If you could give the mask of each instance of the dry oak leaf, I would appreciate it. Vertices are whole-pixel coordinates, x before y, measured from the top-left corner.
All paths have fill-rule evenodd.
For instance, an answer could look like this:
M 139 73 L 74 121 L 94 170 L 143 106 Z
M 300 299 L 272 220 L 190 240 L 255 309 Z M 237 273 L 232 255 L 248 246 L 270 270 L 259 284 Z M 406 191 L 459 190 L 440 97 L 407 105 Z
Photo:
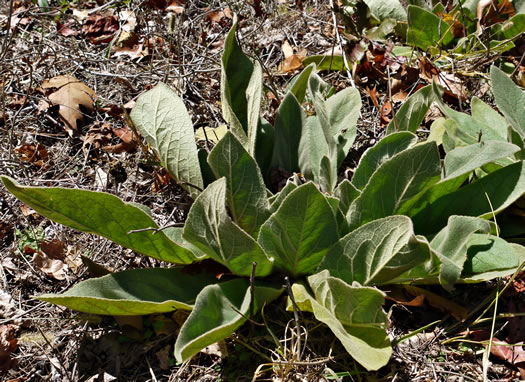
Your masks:
M 45 274 L 57 280 L 62 280 L 66 279 L 66 272 L 67 266 L 62 260 L 54 259 L 49 257 L 41 251 L 35 251 L 33 257 L 32 262 L 34 266 L 41 270 Z
M 15 335 L 18 328 L 16 325 L 7 324 L 9 325 L 0 325 L 0 371 L 7 371 L 16 365 L 16 360 L 11 358 L 11 354 L 17 349 L 18 341 Z
M 77 120 L 82 119 L 83 115 L 80 108 L 83 107 L 90 112 L 93 112 L 94 99 L 96 95 L 95 91 L 90 88 L 81 81 L 70 75 L 62 75 L 43 81 L 42 88 L 46 89 L 57 88 L 57 90 L 50 94 L 48 98 L 55 105 L 59 105 L 59 114 L 61 119 L 65 124 L 66 130 L 70 136 L 77 130 Z

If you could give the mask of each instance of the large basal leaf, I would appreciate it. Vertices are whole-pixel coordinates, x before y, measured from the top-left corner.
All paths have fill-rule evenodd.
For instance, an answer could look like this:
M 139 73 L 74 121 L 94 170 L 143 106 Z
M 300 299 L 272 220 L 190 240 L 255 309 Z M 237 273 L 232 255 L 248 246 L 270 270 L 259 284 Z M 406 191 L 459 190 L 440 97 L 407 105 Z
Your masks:
M 393 19 L 397 21 L 407 21 L 407 15 L 405 10 L 399 1 L 400 0 L 391 0 L 387 1 L 383 0 L 363 0 L 369 8 L 371 13 L 377 20 L 382 21 L 388 18 Z
M 52 303 L 65 306 L 74 310 L 93 314 L 112 315 L 143 315 L 168 312 L 178 309 L 191 310 L 198 295 L 204 287 L 217 282 L 215 275 L 203 271 L 193 272 L 188 269 L 178 267 L 169 269 L 163 268 L 137 269 L 114 273 L 80 282 L 64 293 L 60 294 L 45 294 L 37 297 L 38 299 Z
M 272 162 L 274 167 L 279 167 L 290 172 L 295 172 L 299 171 L 299 163 L 298 159 L 300 142 L 306 118 L 304 111 L 293 94 L 289 91 L 285 96 L 279 108 L 274 125 L 274 145 L 273 158 Z
M 508 122 L 497 111 L 477 97 L 473 96 L 471 102 L 471 110 L 472 118 L 478 121 L 482 124 L 491 127 L 499 136 L 504 137 L 508 137 Z
M 33 187 L 21 186 L 12 179 L 4 176 L 0 178 L 7 189 L 19 199 L 42 215 L 54 221 L 80 231 L 96 234 L 107 238 L 123 246 L 142 254 L 170 262 L 185 264 L 191 263 L 195 258 L 194 254 L 168 238 L 162 231 L 155 234 L 151 231 L 129 233 L 130 231 L 147 228 L 158 228 L 158 226 L 144 210 L 132 204 L 124 202 L 115 196 L 106 193 L 83 190 L 54 187 Z
M 253 261 L 257 263 L 256 276 L 266 276 L 271 272 L 272 264 L 254 238 L 239 227 L 228 215 L 226 208 L 226 195 L 227 189 L 226 178 L 223 177 L 208 186 L 204 192 L 195 200 L 189 212 L 184 228 L 183 237 L 188 241 L 200 249 L 210 257 L 226 266 L 236 275 L 247 276 L 251 274 Z
M 351 182 L 357 189 L 361 190 L 365 187 L 373 173 L 385 162 L 393 156 L 417 143 L 417 137 L 415 134 L 408 132 L 398 132 L 386 136 L 375 145 L 370 148 L 362 155 Z
M 249 153 L 253 155 L 255 150 L 257 129 L 259 118 L 260 105 L 262 94 L 262 70 L 258 61 L 252 61 L 249 57 L 245 55 L 237 42 L 235 34 L 237 27 L 237 17 L 234 16 L 233 24 L 224 42 L 224 49 L 221 64 L 221 103 L 224 120 L 229 123 L 232 130 L 238 139 L 245 147 Z
M 453 215 L 480 216 L 490 218 L 510 205 L 525 192 L 525 166 L 521 161 L 495 171 L 480 179 L 454 192 L 448 193 L 434 200 L 413 216 L 413 220 L 416 232 L 426 235 L 435 233 L 445 226 L 449 217 Z
M 311 73 L 308 82 L 308 90 L 314 106 L 317 117 L 325 135 L 326 140 L 330 147 L 336 143 L 330 127 L 330 117 L 325 102 L 326 97 L 331 93 L 332 89 L 330 85 L 323 80 L 320 76 L 315 73 Z
M 274 258 L 275 265 L 287 273 L 295 276 L 309 273 L 315 269 L 330 247 L 339 239 L 337 231 L 337 223 L 327 200 L 312 183 L 306 183 L 290 192 L 278 209 L 261 227 L 258 241 L 268 256 Z
M 463 216 L 451 216 L 448 220 L 448 225 L 436 235 L 430 244 L 441 262 L 439 277 L 440 283 L 447 289 L 451 289 L 454 283 L 458 281 L 462 273 L 464 264 L 467 259 L 467 252 L 468 244 L 473 234 L 477 232 L 490 232 L 490 225 L 488 221 L 478 218 Z
M 227 189 L 227 200 L 230 212 L 234 221 L 250 235 L 254 235 L 262 224 L 268 217 L 270 213 L 270 206 L 266 194 L 266 188 L 261 174 L 256 162 L 244 148 L 231 132 L 228 132 L 214 148 L 209 154 L 208 161 L 217 178 L 226 177 Z
M 396 214 L 412 198 L 424 191 L 440 180 L 441 171 L 439 154 L 435 142 L 424 143 L 403 151 L 386 161 L 375 171 L 361 194 L 352 204 L 347 215 L 350 227 L 354 228 L 373 220 Z
M 388 125 L 386 131 L 386 135 L 399 131 L 407 131 L 415 133 L 420 126 L 431 104 L 434 100 L 434 95 L 431 85 L 427 85 L 417 91 L 407 99 L 396 113 L 392 120 Z
M 477 282 L 490 280 L 499 277 L 504 277 L 514 273 L 519 266 L 525 261 L 525 257 L 524 248 L 518 244 L 510 244 L 504 240 L 498 237 L 485 234 L 473 234 L 468 243 L 467 259 L 464 264 L 463 271 L 461 275 L 461 281 L 472 282 Z
M 450 30 L 450 26 L 433 13 L 414 5 L 408 5 L 408 20 L 407 43 L 415 45 L 423 50 L 426 50 L 431 47 L 436 47 L 440 45 L 447 45 L 454 37 Z
M 525 139 L 525 93 L 513 83 L 513 81 L 502 71 L 495 66 L 491 66 L 491 74 L 492 86 L 497 106 L 504 115 L 515 130 Z
M 507 134 L 494 126 L 489 126 L 481 119 L 476 119 L 471 116 L 464 113 L 453 110 L 444 103 L 440 95 L 440 89 L 435 82 L 432 85 L 433 88 L 434 98 L 441 111 L 445 114 L 446 117 L 451 119 L 457 124 L 456 129 L 452 131 L 448 126 L 447 131 L 448 135 L 454 137 L 454 139 L 462 145 L 474 144 L 480 141 L 480 133 L 481 135 L 481 141 L 494 140 L 507 141 Z
M 245 279 L 237 279 L 208 286 L 198 295 L 193 310 L 182 327 L 176 341 L 175 348 L 175 356 L 178 362 L 182 362 L 190 358 L 204 348 L 229 336 L 246 321 L 246 317 L 250 317 L 250 303 L 251 297 L 249 281 Z M 276 299 L 282 292 L 282 288 L 256 283 L 255 287 L 253 311 L 258 312 L 263 305 Z
M 489 163 L 508 157 L 521 150 L 520 147 L 513 144 L 501 141 L 485 141 L 481 143 L 476 143 L 468 146 L 456 148 L 448 153 L 445 158 L 444 164 L 446 172 L 446 179 L 451 179 L 463 174 L 468 173 Z
M 171 176 L 177 181 L 195 198 L 203 188 L 203 184 L 192 122 L 182 101 L 175 92 L 162 82 L 140 96 L 130 115 L 135 126 L 157 153 L 163 166 L 167 169 Z
M 316 115 L 307 118 L 303 127 L 300 141 L 298 149 L 298 161 L 299 169 L 306 179 L 319 183 L 321 159 L 329 154 L 329 148 L 324 135 L 323 130 Z
M 384 301 L 384 293 L 375 288 L 350 285 L 339 279 L 329 276 L 328 271 L 324 271 L 308 277 L 308 281 L 314 293 L 313 297 L 303 284 L 295 283 L 292 287 L 294 298 L 300 309 L 312 311 L 316 319 L 326 324 L 340 341 L 348 353 L 359 363 L 368 370 L 376 370 L 386 365 L 390 358 L 392 351 L 386 329 L 388 322 L 386 315 L 382 309 Z
M 422 262 L 429 259 L 431 255 L 430 248 L 426 239 L 416 237 L 414 233 L 411 220 L 404 216 L 391 216 L 381 219 L 375 220 L 364 225 L 351 232 L 334 245 L 324 258 L 318 268 L 319 271 L 325 269 L 329 271 L 330 275 L 341 279 L 350 284 L 355 281 L 363 285 L 376 285 L 388 283 L 392 279 Z

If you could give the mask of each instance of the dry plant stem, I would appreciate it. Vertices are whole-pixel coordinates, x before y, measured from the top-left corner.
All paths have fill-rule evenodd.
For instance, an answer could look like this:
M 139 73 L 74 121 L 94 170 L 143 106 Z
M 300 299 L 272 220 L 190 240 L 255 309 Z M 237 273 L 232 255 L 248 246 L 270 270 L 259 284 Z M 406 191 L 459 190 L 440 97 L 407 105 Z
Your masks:
M 301 328 L 299 324 L 299 318 L 298 313 L 299 309 L 296 304 L 292 290 L 290 281 L 288 276 L 286 276 L 285 279 L 287 291 L 292 304 L 294 315 L 295 327 L 295 331 L 297 339 L 297 360 L 300 361 L 301 359 Z M 293 335 L 292 338 L 293 341 Z M 293 349 L 293 344 L 292 347 Z
M 499 283 L 497 286 L 497 292 L 495 300 L 494 311 L 492 319 L 491 331 L 488 345 L 484 353 L 483 358 L 483 378 L 485 382 L 488 382 L 488 376 L 489 360 L 489 356 L 491 351 L 493 340 L 496 320 L 496 316 L 498 307 L 499 295 Z
M 344 66 L 345 66 L 346 72 L 352 87 L 356 87 L 355 83 L 352 76 L 349 64 L 347 60 L 345 51 L 344 51 L 342 39 L 338 29 L 338 26 L 337 17 L 335 13 L 335 9 L 333 0 L 330 0 L 330 5 L 334 27 L 336 37 L 342 54 Z
M 392 95 L 391 82 L 389 66 L 387 64 L 387 72 L 388 80 L 387 78 L 388 92 L 388 96 L 391 107 L 393 118 L 394 124 L 396 131 L 399 131 L 398 121 L 397 121 L 395 109 L 393 105 L 392 99 Z
M 64 365 L 62 360 L 61 353 L 51 344 L 42 330 L 38 325 L 37 328 L 47 345 L 51 347 L 51 348 L 55 354 L 60 366 L 66 377 L 69 382 L 72 382 L 71 376 L 69 374 L 66 367 Z
M 14 36 L 14 30 L 10 35 L 11 27 L 11 23 L 13 12 L 13 6 L 14 0 L 10 0 L 9 5 L 9 11 L 7 17 L 6 35 L 3 43 L 2 50 L 0 53 L 0 62 L 2 62 L 6 55 L 8 51 L 8 47 Z

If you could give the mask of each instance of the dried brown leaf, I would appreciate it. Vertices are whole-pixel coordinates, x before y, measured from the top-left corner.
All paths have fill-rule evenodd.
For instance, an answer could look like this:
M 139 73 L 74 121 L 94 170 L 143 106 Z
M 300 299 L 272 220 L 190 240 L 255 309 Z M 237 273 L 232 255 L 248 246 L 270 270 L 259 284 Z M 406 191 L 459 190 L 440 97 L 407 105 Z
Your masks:
M 6 325 L 0 325 L 0 371 L 8 371 L 16 365 L 16 360 L 11 358 L 12 353 L 17 349 L 18 341 L 15 336 L 18 329 L 18 326 L 10 324 Z
M 59 105 L 59 114 L 61 119 L 65 124 L 67 132 L 71 135 L 77 130 L 77 121 L 83 119 L 83 114 L 80 108 L 83 107 L 91 113 L 93 110 L 94 98 L 96 98 L 96 93 L 81 81 L 70 75 L 62 75 L 43 82 L 42 88 L 46 89 L 57 88 L 57 90 L 50 94 L 48 98 L 55 105 Z
M 67 265 L 63 261 L 56 259 L 52 259 L 40 251 L 35 251 L 33 257 L 32 262 L 35 267 L 40 270 L 47 275 L 58 280 L 62 280 L 66 279 L 66 273 Z

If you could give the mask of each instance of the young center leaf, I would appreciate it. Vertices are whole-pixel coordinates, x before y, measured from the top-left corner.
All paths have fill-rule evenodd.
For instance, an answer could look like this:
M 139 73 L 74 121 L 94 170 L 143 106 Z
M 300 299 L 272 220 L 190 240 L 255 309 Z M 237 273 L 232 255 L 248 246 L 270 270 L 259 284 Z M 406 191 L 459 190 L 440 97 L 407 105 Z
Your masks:
M 184 228 L 183 237 L 213 259 L 228 267 L 233 273 L 243 276 L 250 276 L 253 262 L 257 263 L 256 276 L 266 276 L 271 272 L 272 264 L 254 238 L 237 225 L 229 216 L 226 209 L 226 199 L 227 187 L 226 178 L 224 177 L 209 185 L 195 201 L 190 210 Z
M 194 134 L 193 125 L 183 102 L 176 92 L 160 82 L 157 86 L 140 96 L 130 115 L 135 126 L 157 153 L 160 159 L 161 163 L 175 180 L 180 182 L 194 199 L 203 188 L 203 183 Z
M 363 285 L 377 285 L 386 283 L 411 268 L 429 259 L 431 254 L 429 244 L 424 238 L 415 236 L 410 218 L 403 216 L 391 216 L 381 219 L 375 220 L 364 225 L 351 232 L 334 245 L 323 259 L 318 268 L 319 271 L 325 269 L 329 271 L 331 276 L 337 277 L 350 284 L 355 281 Z
M 441 173 L 439 153 L 435 142 L 428 142 L 405 150 L 394 156 L 382 164 L 373 174 L 361 194 L 352 204 L 348 212 L 347 217 L 351 228 L 355 228 L 370 221 L 395 214 L 412 198 L 424 191 L 439 181 Z
M 226 177 L 227 189 L 227 200 L 230 211 L 234 221 L 250 235 L 254 235 L 262 224 L 268 217 L 270 213 L 270 205 L 267 198 L 267 193 L 262 176 L 256 162 L 244 148 L 231 132 L 228 132 L 213 149 L 209 154 L 208 161 L 214 173 L 217 178 Z
M 265 222 L 261 228 L 258 241 L 269 257 L 274 257 L 275 265 L 287 273 L 295 276 L 309 273 L 315 269 L 322 258 L 333 244 L 339 239 L 337 231 L 337 224 L 329 203 L 313 183 L 306 183 L 290 192 L 284 200 L 277 211 Z
M 324 135 L 321 125 L 317 116 L 311 116 L 306 119 L 301 135 L 298 151 L 298 159 L 299 169 L 306 179 L 319 183 L 321 160 L 324 156 L 329 154 L 329 148 Z
M 56 187 L 33 187 L 21 186 L 9 177 L 1 177 L 2 181 L 7 189 L 20 200 L 30 206 L 40 214 L 54 221 L 80 231 L 96 234 L 107 238 L 118 244 L 142 254 L 170 262 L 185 264 L 191 263 L 195 258 L 192 252 L 180 246 L 169 238 L 161 231 L 156 234 L 151 231 L 130 233 L 130 231 L 148 228 L 158 228 L 158 226 L 144 210 L 131 203 L 126 203 L 115 196 L 106 193 Z
M 65 306 L 71 309 L 92 314 L 111 315 L 143 315 L 168 312 L 178 309 L 191 310 L 197 296 L 203 288 L 217 282 L 215 275 L 204 272 L 195 273 L 181 267 L 168 269 L 162 268 L 138 269 L 128 270 L 82 281 L 64 293 L 60 294 L 46 294 L 37 296 L 38 299 L 52 303 Z
M 244 54 L 236 39 L 237 20 L 237 16 L 234 16 L 233 24 L 224 42 L 224 50 L 221 62 L 221 101 L 223 117 L 230 125 L 232 131 L 241 143 L 251 155 L 254 155 L 262 92 L 262 70 L 260 64 Z
M 407 131 L 415 133 L 420 126 L 430 106 L 434 100 L 434 94 L 432 90 L 432 85 L 427 85 L 417 91 L 407 99 L 396 113 L 392 120 L 388 125 L 386 131 L 387 135 L 399 131 Z
M 384 293 L 375 288 L 358 286 L 359 284 L 350 285 L 335 277 L 330 277 L 327 270 L 308 277 L 308 282 L 314 294 L 313 297 L 303 284 L 295 283 L 292 287 L 293 295 L 300 309 L 312 311 L 316 319 L 326 324 L 341 342 L 348 353 L 359 363 L 368 370 L 376 370 L 386 365 L 391 357 L 392 350 L 386 330 L 388 322 L 386 315 L 382 309 L 384 301 Z
M 276 118 L 274 128 L 274 147 L 272 163 L 274 167 L 279 167 L 290 172 L 299 172 L 299 150 L 300 142 L 306 118 L 306 116 L 300 104 L 292 93 L 288 92 L 285 96 L 279 108 Z
M 175 348 L 175 356 L 178 362 L 183 362 L 207 346 L 223 339 L 229 336 L 246 321 L 246 317 L 250 317 L 250 305 L 251 297 L 249 281 L 245 279 L 236 279 L 205 287 L 197 297 L 193 310 L 182 327 L 176 341 Z M 279 297 L 282 292 L 282 288 L 256 282 L 254 297 L 254 312 L 258 312 L 264 304 L 268 303 Z

